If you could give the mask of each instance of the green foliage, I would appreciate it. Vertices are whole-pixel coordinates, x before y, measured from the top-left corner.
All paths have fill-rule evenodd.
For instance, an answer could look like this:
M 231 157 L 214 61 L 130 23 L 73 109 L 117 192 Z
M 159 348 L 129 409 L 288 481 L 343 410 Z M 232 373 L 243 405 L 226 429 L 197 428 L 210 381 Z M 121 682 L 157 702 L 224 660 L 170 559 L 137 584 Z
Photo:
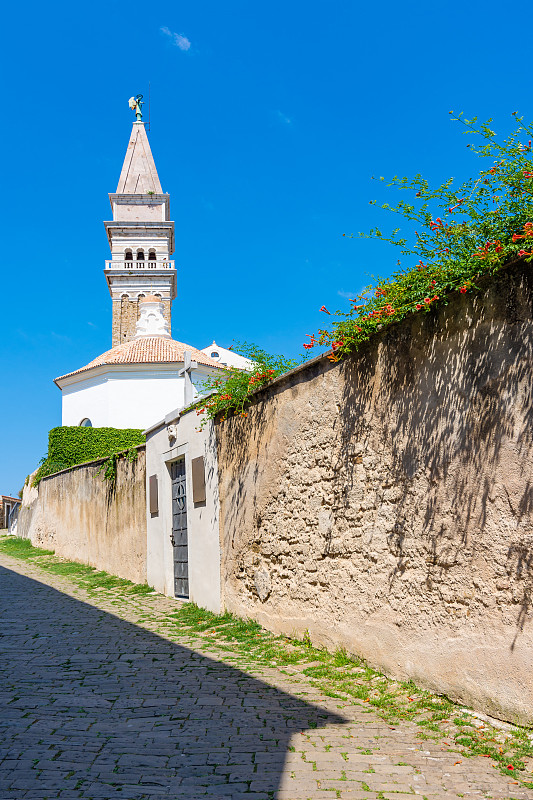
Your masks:
M 132 448 L 145 442 L 145 438 L 141 430 L 134 429 L 96 428 L 65 426 L 53 428 L 49 433 L 48 454 L 41 460 L 39 468 L 33 481 L 33 486 L 37 485 L 43 477 L 73 466 L 105 457 L 113 457 L 128 448 L 129 454 Z
M 251 371 L 244 370 L 233 367 L 229 368 L 223 377 L 213 377 L 206 380 L 203 385 L 202 390 L 209 395 L 196 404 L 196 411 L 198 415 L 205 414 L 201 425 L 221 414 L 224 420 L 231 411 L 246 417 L 245 407 L 250 401 L 250 396 L 258 389 L 297 366 L 301 361 L 288 359 L 280 355 L 271 355 L 256 346 L 241 342 L 237 347 L 240 354 L 252 361 L 253 365 Z
M 103 473 L 103 479 L 106 480 L 114 487 L 116 483 L 117 473 L 117 467 L 118 461 L 123 457 L 131 463 L 137 460 L 138 456 L 138 453 L 135 447 L 131 447 L 127 451 L 112 453 L 106 461 L 102 465 L 98 471 L 99 473 Z
M 411 193 L 409 201 L 400 200 L 397 205 L 383 204 L 383 208 L 402 217 L 409 226 L 417 226 L 411 242 L 399 226 L 387 237 L 376 227 L 362 237 L 380 239 L 399 247 L 402 253 L 410 258 L 412 265 L 398 270 L 388 278 L 379 278 L 354 299 L 350 311 L 336 311 L 331 330 L 322 329 L 303 347 L 327 346 L 332 348 L 331 360 L 336 361 L 355 350 L 377 330 L 403 319 L 409 314 L 426 312 L 436 304 L 446 303 L 453 292 L 465 293 L 479 289 L 479 278 L 492 274 L 517 257 L 533 260 L 533 164 L 531 140 L 525 141 L 526 136 L 533 136 L 533 128 L 518 117 L 519 126 L 515 133 L 500 143 L 489 122 L 478 124 L 477 119 L 467 120 L 460 115 L 451 117 L 465 126 L 466 133 L 474 137 L 474 142 L 467 145 L 478 157 L 489 160 L 489 164 L 472 178 L 454 189 L 452 178 L 436 188 L 431 188 L 425 179 L 417 174 L 413 179 L 394 177 L 389 186 Z M 321 310 L 330 315 L 324 305 Z
M 53 555 L 54 551 L 50 550 L 46 550 L 34 547 L 29 539 L 12 536 L 0 537 L 0 552 L 4 552 L 8 555 L 25 560 L 41 555 Z
M 96 589 L 121 589 L 130 594 L 144 594 L 154 591 L 148 584 L 136 584 L 126 579 L 119 578 L 90 566 L 62 559 L 54 555 L 54 551 L 35 547 L 31 544 L 30 540 L 9 536 L 2 536 L 0 540 L 0 552 L 34 563 L 40 568 L 55 575 L 67 576 L 87 590 Z

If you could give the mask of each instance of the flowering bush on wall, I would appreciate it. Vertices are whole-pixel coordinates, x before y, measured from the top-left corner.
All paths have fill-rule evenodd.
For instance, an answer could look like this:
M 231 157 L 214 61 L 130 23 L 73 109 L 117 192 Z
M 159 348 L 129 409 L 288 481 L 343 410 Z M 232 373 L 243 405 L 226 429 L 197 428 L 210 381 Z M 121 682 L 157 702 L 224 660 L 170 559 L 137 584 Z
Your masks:
M 460 122 L 477 141 L 467 145 L 471 151 L 490 162 L 478 175 L 454 189 L 450 179 L 434 190 L 419 174 L 412 179 L 394 177 L 389 185 L 410 193 L 410 201 L 400 200 L 396 206 L 385 204 L 381 206 L 417 225 L 411 245 L 397 227 L 388 237 L 376 227 L 363 237 L 380 239 L 395 245 L 412 261 L 409 267 L 397 271 L 388 278 L 381 278 L 352 300 L 349 311 L 330 312 L 324 305 L 320 310 L 333 318 L 330 329 L 321 329 L 303 345 L 308 350 L 318 346 L 331 348 L 330 359 L 336 361 L 353 351 L 376 331 L 413 313 L 424 313 L 436 303 L 446 302 L 452 292 L 476 291 L 478 278 L 495 272 L 513 258 L 522 257 L 529 261 L 533 260 L 533 172 L 532 145 L 533 129 L 514 113 L 519 126 L 511 136 L 500 143 L 489 122 L 478 124 L 477 119 L 467 120 L 450 112 L 453 120 Z
M 490 126 L 492 120 L 482 123 L 451 113 L 453 120 L 462 124 L 475 141 L 467 145 L 471 151 L 490 163 L 474 177 L 453 189 L 453 178 L 434 189 L 419 174 L 412 179 L 394 177 L 389 185 L 411 194 L 410 201 L 400 200 L 395 207 L 385 203 L 382 207 L 416 225 L 413 243 L 403 238 L 399 226 L 387 237 L 376 227 L 362 237 L 380 239 L 395 245 L 410 259 L 410 266 L 397 271 L 387 278 L 381 278 L 352 300 L 350 310 L 331 313 L 324 305 L 320 310 L 331 317 L 331 326 L 309 336 L 303 347 L 308 351 L 317 346 L 330 349 L 329 359 L 337 361 L 356 349 L 376 331 L 413 313 L 425 313 L 436 304 L 447 302 L 452 293 L 476 291 L 480 277 L 497 272 L 504 264 L 517 257 L 533 260 L 533 165 L 532 150 L 533 128 L 514 113 L 519 128 L 501 143 Z M 212 378 L 204 384 L 203 391 L 211 393 L 196 404 L 197 413 L 205 415 L 202 423 L 219 415 L 225 419 L 230 409 L 242 416 L 253 392 L 301 363 L 281 356 L 272 356 L 255 346 L 241 345 L 239 350 L 255 364 L 251 372 L 230 368 L 225 378 Z
M 205 381 L 202 387 L 202 394 L 209 394 L 196 403 L 196 413 L 203 416 L 202 425 L 219 415 L 225 420 L 230 410 L 244 417 L 248 416 L 245 407 L 253 392 L 298 365 L 299 361 L 288 359 L 280 355 L 270 355 L 257 346 L 244 343 L 237 345 L 239 353 L 249 359 L 252 363 L 252 369 L 246 370 L 230 367 L 224 377 L 210 378 Z

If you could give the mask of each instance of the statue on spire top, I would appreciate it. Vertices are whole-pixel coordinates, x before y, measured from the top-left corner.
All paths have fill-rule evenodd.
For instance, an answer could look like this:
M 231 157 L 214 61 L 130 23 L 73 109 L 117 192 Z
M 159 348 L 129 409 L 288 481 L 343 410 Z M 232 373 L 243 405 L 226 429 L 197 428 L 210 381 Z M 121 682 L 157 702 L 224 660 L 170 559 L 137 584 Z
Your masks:
M 131 109 L 135 111 L 137 123 L 142 121 L 142 115 L 143 95 L 139 94 L 135 97 L 131 97 L 128 102 Z

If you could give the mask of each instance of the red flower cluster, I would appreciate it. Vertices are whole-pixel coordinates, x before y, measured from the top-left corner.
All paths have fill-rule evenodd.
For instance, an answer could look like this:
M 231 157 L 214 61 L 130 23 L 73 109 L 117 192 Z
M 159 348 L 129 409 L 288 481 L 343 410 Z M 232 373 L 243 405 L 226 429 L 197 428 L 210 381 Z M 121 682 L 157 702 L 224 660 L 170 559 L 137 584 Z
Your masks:
M 435 232 L 443 230 L 445 226 L 441 219 L 442 218 L 438 218 L 434 221 L 429 222 L 429 226 L 433 232 Z
M 325 306 L 324 304 L 319 310 L 330 315 L 331 315 L 331 311 L 330 313 Z
M 516 234 L 518 233 L 513 234 L 512 239 L 513 243 L 521 239 L 532 238 L 533 236 L 533 223 L 529 222 L 523 226 L 524 234 Z
M 436 295 L 432 296 L 434 297 L 428 297 L 424 298 L 424 304 L 429 305 L 440 298 Z M 420 303 L 417 303 L 415 307 L 417 311 L 418 310 L 421 310 L 424 306 Z M 432 281 L 433 286 L 435 283 L 435 281 Z
M 390 316 L 396 313 L 396 309 L 389 303 L 386 303 L 382 308 L 370 311 L 366 316 L 361 317 L 361 320 L 365 321 L 374 318 L 379 319 L 382 315 Z M 359 327 L 358 330 L 362 330 Z
M 494 241 L 487 241 L 484 246 L 473 253 L 472 257 L 477 257 L 483 260 L 487 259 L 490 255 L 498 254 L 503 251 L 503 246 L 500 240 L 496 240 Z M 492 248 L 494 248 L 493 253 L 490 252 Z
M 261 382 L 266 379 L 271 380 L 274 374 L 274 370 L 267 370 L 264 372 L 250 377 L 249 382 L 250 386 Z M 230 399 L 230 397 L 228 394 L 227 398 Z

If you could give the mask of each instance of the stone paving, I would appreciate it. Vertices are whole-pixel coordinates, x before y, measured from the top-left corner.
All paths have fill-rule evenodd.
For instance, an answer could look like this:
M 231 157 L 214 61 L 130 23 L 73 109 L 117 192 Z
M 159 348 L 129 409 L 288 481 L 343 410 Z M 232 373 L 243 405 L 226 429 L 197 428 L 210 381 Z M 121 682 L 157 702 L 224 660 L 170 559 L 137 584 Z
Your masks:
M 486 758 L 463 758 L 434 741 L 420 741 L 411 722 L 391 727 L 363 704 L 343 702 L 319 693 L 300 673 L 234 663 L 227 653 L 218 652 L 207 636 L 192 637 L 186 646 L 171 639 L 167 622 L 169 612 L 176 609 L 176 601 L 155 594 L 125 596 L 125 592 L 87 592 L 65 578 L 51 575 L 23 561 L 0 555 L 0 596 L 2 646 L 0 799 L 95 798 L 195 800 L 200 797 L 292 800 L 344 798 L 354 800 L 400 800 L 414 795 L 431 800 L 461 797 L 533 799 L 533 793 L 500 774 Z

